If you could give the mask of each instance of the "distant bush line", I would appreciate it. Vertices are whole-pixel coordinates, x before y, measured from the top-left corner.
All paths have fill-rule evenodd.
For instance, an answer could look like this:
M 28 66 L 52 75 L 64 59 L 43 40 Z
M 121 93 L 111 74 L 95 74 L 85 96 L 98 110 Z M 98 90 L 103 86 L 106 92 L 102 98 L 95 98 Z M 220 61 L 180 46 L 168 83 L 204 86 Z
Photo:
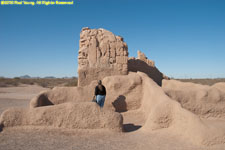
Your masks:
M 15 78 L 7 78 L 1 77 L 0 80 L 0 87 L 7 87 L 18 86 L 23 84 L 32 85 L 38 85 L 43 87 L 52 88 L 56 86 L 77 86 L 77 79 L 76 77 L 70 78 L 32 78 L 26 79 L 17 77 Z
M 38 85 L 43 87 L 52 88 L 56 86 L 66 86 L 70 87 L 73 86 L 77 86 L 77 79 L 76 77 L 70 78 L 32 78 L 26 79 L 17 77 L 15 78 L 8 78 L 0 77 L 0 87 L 7 87 L 18 86 L 22 84 L 33 85 Z M 189 82 L 206 85 L 212 85 L 219 82 L 225 82 L 225 78 L 217 78 L 215 79 L 175 79 L 183 82 Z M 175 78 L 171 78 L 173 79 Z
M 207 79 L 175 79 L 183 82 L 189 82 L 205 85 L 210 85 L 210 86 L 216 83 L 221 82 L 225 82 L 225 78 L 221 78 L 209 79 L 205 78 Z

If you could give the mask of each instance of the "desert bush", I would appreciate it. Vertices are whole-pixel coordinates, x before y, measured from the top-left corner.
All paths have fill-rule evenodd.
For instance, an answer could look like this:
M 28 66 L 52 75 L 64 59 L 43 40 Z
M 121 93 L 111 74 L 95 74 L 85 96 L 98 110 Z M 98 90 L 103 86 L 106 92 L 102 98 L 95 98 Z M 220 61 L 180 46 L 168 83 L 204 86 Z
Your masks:
M 0 87 L 7 87 L 8 85 L 2 82 L 0 82 Z
M 5 87 L 14 86 L 18 86 L 19 84 L 18 80 L 7 78 L 0 78 L 0 87 Z
M 37 84 L 45 88 L 50 86 L 48 86 L 48 83 L 47 83 L 44 82 Z
M 71 78 L 73 79 L 69 80 L 68 81 L 65 85 L 65 86 L 69 86 L 69 87 L 73 86 L 77 86 L 78 81 L 77 78 Z

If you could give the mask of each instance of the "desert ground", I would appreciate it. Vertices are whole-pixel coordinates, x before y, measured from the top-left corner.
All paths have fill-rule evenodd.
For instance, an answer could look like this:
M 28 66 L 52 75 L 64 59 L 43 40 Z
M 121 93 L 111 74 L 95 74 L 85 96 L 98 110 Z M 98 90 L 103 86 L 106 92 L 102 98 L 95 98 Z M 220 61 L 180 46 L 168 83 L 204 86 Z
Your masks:
M 131 111 L 129 112 L 120 113 L 124 116 L 124 122 L 125 132 L 121 133 L 111 131 L 107 130 L 88 130 L 76 129 L 78 130 L 59 129 L 43 127 L 44 128 L 26 127 L 10 127 L 3 130 L 0 134 L 0 150 L 23 150 L 27 149 L 32 150 L 47 149 L 51 150 L 56 149 L 61 149 L 74 150 L 78 149 L 87 150 L 98 149 L 102 150 L 109 149 L 113 149 L 117 150 L 122 149 L 128 150 L 132 149 L 141 150 L 206 150 L 221 150 L 225 149 L 225 144 L 218 145 L 206 146 L 194 144 L 188 139 L 186 139 L 181 136 L 171 134 L 168 129 L 157 130 L 150 133 L 146 133 L 139 130 L 143 124 L 143 114 L 137 111 Z M 29 106 L 30 99 L 35 96 L 42 91 L 48 90 L 48 88 L 44 88 L 37 85 L 22 85 L 15 87 L 0 87 L 0 113 L 10 107 L 21 107 L 25 108 Z M 215 120 L 205 119 L 204 122 L 213 122 L 215 126 L 224 126 L 225 122 L 224 120 Z

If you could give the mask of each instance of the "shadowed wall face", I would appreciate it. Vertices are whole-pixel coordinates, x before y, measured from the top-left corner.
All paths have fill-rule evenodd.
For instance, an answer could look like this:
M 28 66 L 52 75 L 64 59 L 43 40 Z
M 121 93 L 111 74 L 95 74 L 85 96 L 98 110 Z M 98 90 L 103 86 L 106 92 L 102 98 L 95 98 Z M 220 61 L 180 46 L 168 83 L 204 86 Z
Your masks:
M 144 61 L 137 59 L 129 59 L 128 62 L 128 71 L 135 72 L 142 72 L 146 74 L 151 78 L 160 86 L 162 85 L 162 80 L 164 79 L 163 75 L 156 67 L 149 65 Z

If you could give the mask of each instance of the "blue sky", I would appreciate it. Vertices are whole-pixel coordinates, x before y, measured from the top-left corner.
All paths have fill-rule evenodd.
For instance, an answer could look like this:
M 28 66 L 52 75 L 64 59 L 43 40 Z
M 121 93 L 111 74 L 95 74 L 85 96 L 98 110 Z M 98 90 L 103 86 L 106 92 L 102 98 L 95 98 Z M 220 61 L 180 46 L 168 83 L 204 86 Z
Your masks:
M 143 51 L 148 58 L 154 60 L 158 69 L 168 76 L 178 78 L 210 78 L 225 77 L 225 0 L 74 0 L 74 6 L 0 6 L 0 76 L 11 77 L 19 76 L 27 74 L 31 76 L 38 76 L 42 77 L 49 76 L 63 77 L 68 76 L 77 76 L 77 58 L 79 46 L 79 34 L 82 27 L 99 28 L 104 28 L 111 31 L 115 34 L 123 37 L 129 48 L 129 56 L 136 56 L 137 49 Z

